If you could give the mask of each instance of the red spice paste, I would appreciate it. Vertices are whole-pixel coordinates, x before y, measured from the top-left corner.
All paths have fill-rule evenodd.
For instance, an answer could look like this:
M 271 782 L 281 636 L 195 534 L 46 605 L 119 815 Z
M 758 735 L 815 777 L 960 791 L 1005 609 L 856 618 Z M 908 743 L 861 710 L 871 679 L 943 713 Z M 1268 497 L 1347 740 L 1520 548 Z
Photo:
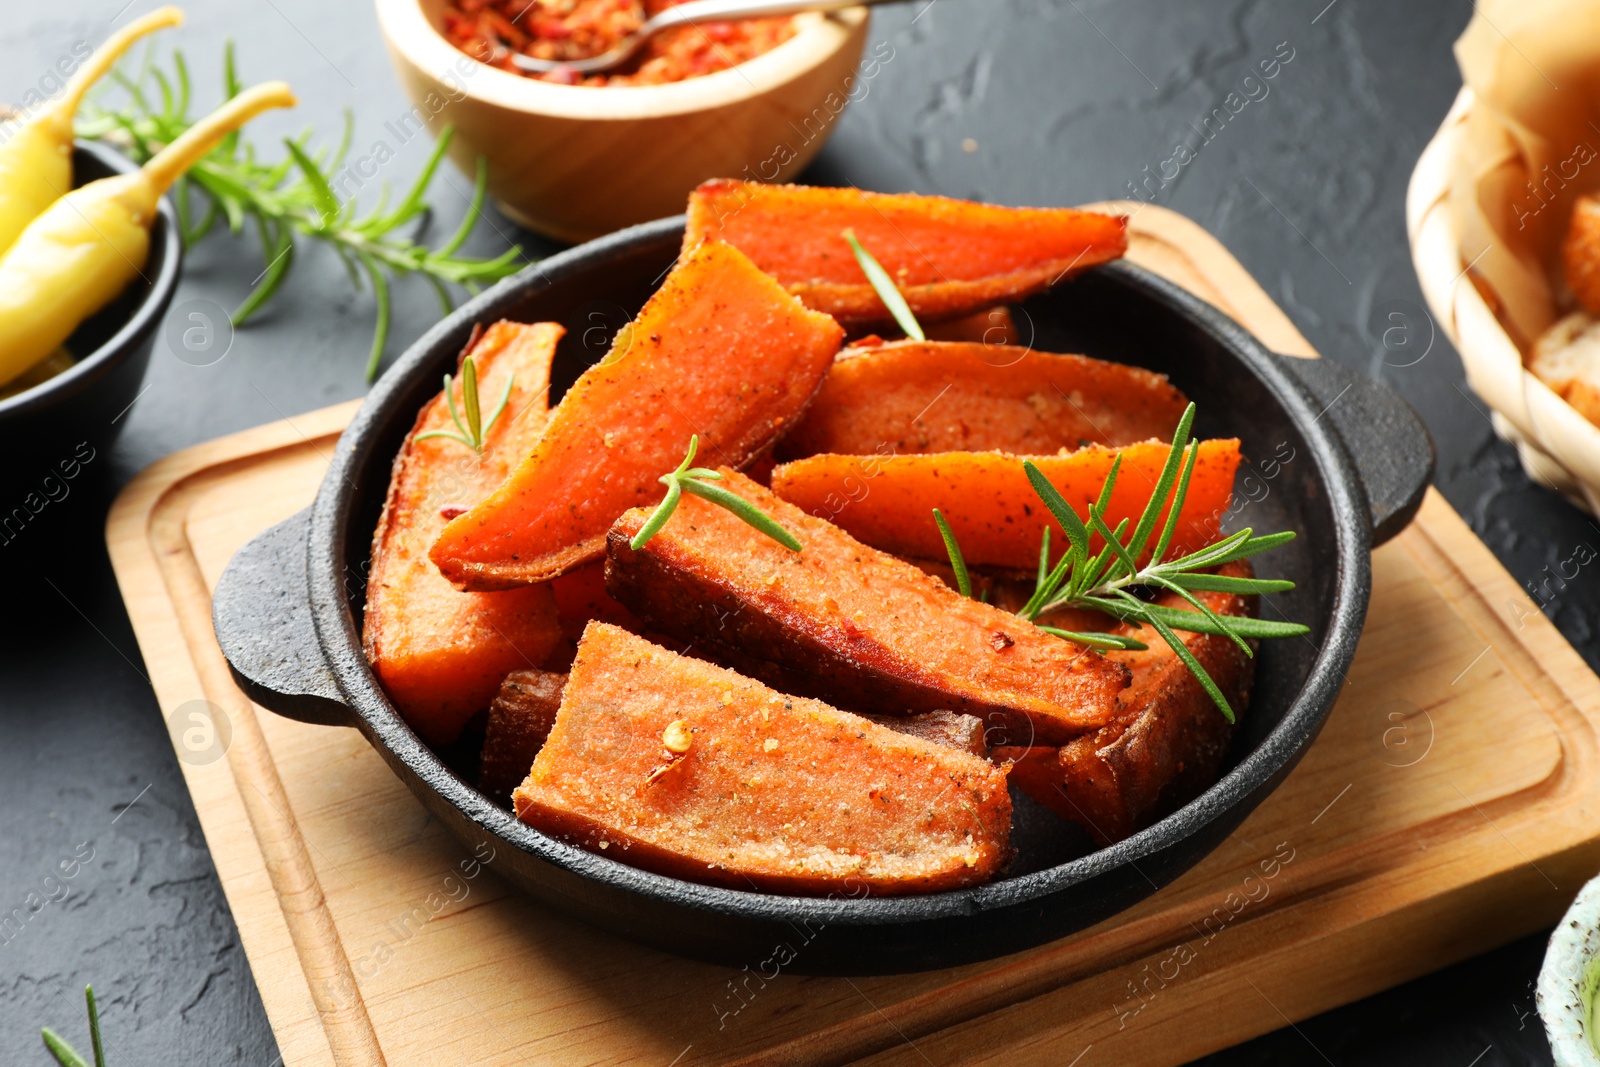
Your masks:
M 633 60 L 613 72 L 584 76 L 562 70 L 530 75 L 513 65 L 511 55 L 516 52 L 543 59 L 579 59 L 599 55 L 636 30 L 644 20 L 682 0 L 450 0 L 444 14 L 445 37 L 464 53 L 488 65 L 548 82 L 587 86 L 650 85 L 679 81 L 729 68 L 767 52 L 795 34 L 792 17 L 739 20 L 678 27 L 656 34 Z

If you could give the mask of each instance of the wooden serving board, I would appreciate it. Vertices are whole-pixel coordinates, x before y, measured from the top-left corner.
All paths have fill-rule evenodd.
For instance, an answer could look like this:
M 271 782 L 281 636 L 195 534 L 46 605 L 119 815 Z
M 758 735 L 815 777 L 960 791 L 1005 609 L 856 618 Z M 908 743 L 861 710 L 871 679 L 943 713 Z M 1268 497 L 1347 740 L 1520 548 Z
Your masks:
M 108 520 L 109 549 L 162 710 L 170 717 L 187 781 L 286 1065 L 342 1067 L 599 1063 L 710 1064 L 1175 1064 L 1392 985 L 1552 923 L 1600 861 L 1600 682 L 1436 492 L 1408 531 L 1375 553 L 1372 611 L 1344 693 L 1302 764 L 1223 846 L 1180 880 L 1136 907 L 1080 935 L 1001 960 L 917 976 L 835 979 L 784 974 L 783 961 L 804 951 L 804 932 L 739 970 L 670 957 L 583 926 L 510 891 L 431 820 L 355 730 L 303 726 L 254 708 L 233 685 L 210 628 L 210 590 L 232 553 L 255 534 L 311 502 L 350 404 L 297 417 L 184 451 L 152 465 L 124 491 Z M 1144 206 L 1133 220 L 1131 258 L 1176 280 L 1232 314 L 1278 351 L 1314 355 L 1284 315 L 1215 240 L 1181 216 Z M 225 754 L 207 763 L 182 738 L 184 704 L 201 699 L 219 708 L 230 729 Z

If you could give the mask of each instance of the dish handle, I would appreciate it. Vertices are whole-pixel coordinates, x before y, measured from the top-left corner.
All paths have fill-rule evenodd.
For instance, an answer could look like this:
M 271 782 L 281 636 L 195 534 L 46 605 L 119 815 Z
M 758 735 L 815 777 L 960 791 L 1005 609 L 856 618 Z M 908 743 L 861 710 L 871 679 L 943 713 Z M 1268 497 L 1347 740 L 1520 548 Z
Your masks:
M 213 593 L 213 627 L 232 674 L 243 692 L 254 702 L 284 717 L 319 725 L 352 725 L 352 716 L 323 652 L 315 629 L 306 583 L 309 509 L 300 512 L 254 538 L 232 557 Z
M 1432 479 L 1436 461 L 1435 443 L 1422 419 L 1397 392 L 1359 372 L 1328 358 L 1312 359 L 1278 355 L 1279 361 L 1287 367 L 1315 402 L 1320 414 L 1332 423 L 1356 467 L 1368 501 L 1374 548 L 1398 534 L 1415 518 Z

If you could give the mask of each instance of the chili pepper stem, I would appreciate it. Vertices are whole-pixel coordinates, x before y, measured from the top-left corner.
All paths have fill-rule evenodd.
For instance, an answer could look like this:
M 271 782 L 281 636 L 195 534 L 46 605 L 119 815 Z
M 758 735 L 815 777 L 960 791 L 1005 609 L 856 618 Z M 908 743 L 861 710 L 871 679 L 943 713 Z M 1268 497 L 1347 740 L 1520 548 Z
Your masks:
M 72 76 L 58 100 L 40 120 L 51 123 L 57 136 L 69 144 L 73 137 L 73 122 L 84 97 L 92 86 L 108 73 L 136 42 L 157 30 L 181 26 L 184 20 L 183 12 L 175 6 L 168 5 L 139 17 L 107 38 Z
M 152 206 L 182 174 L 207 154 L 227 136 L 266 110 L 296 106 L 297 100 L 287 84 L 282 82 L 267 82 L 243 91 L 192 126 L 145 164 L 140 172 L 150 192 Z

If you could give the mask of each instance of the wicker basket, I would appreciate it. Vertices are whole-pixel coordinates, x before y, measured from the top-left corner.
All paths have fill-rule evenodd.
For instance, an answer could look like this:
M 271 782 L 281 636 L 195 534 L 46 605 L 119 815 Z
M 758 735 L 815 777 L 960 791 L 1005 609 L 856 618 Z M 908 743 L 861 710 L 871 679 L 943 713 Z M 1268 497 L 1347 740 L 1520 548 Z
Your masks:
M 1471 270 L 1472 256 L 1464 255 L 1451 209 L 1452 182 L 1460 171 L 1457 162 L 1466 121 L 1476 101 L 1472 89 L 1463 88 L 1440 128 L 1422 154 L 1411 177 L 1407 198 L 1407 228 L 1415 268 L 1429 309 L 1462 358 L 1468 383 L 1492 410 L 1492 421 L 1497 434 L 1516 445 L 1524 468 L 1533 481 L 1560 492 L 1586 511 L 1600 515 L 1600 431 L 1524 368 L 1523 353 L 1489 303 L 1501 301 L 1490 284 Z

